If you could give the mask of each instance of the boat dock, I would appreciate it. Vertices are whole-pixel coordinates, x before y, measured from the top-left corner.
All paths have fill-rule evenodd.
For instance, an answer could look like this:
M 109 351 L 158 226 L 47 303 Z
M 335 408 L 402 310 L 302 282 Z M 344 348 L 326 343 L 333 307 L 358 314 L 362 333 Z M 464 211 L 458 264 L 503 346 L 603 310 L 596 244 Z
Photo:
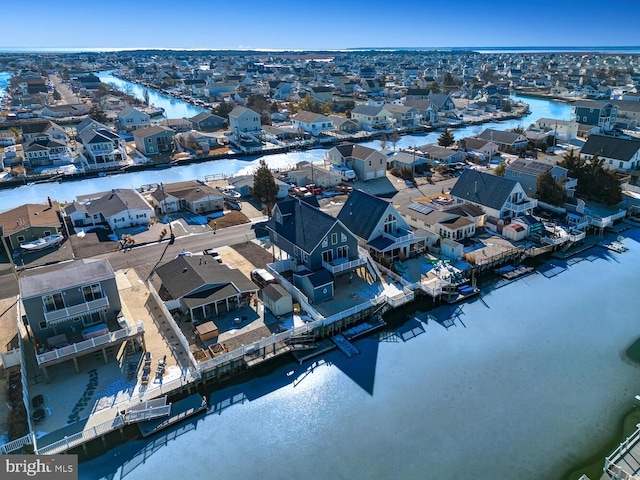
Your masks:
M 207 407 L 206 398 L 199 394 L 193 394 L 183 399 L 171 404 L 171 408 L 169 416 L 161 418 L 138 423 L 139 429 L 143 437 L 147 437 L 161 430 L 181 421 L 202 411 L 206 410 Z
M 499 275 L 508 280 L 512 280 L 529 274 L 533 272 L 535 268 L 522 265 L 516 267 L 509 265 L 496 269 L 495 272 Z
M 300 364 L 323 353 L 330 351 L 336 348 L 336 345 L 328 339 L 322 339 L 310 344 L 303 347 L 298 347 L 291 351 L 293 355 Z
M 331 337 L 331 341 L 349 358 L 360 353 L 360 351 L 352 344 L 341 334 Z
M 342 336 L 348 340 L 348 341 L 352 341 L 373 331 L 381 328 L 386 326 L 386 321 L 385 323 L 381 316 L 377 315 L 375 317 L 367 321 L 346 330 L 342 332 Z

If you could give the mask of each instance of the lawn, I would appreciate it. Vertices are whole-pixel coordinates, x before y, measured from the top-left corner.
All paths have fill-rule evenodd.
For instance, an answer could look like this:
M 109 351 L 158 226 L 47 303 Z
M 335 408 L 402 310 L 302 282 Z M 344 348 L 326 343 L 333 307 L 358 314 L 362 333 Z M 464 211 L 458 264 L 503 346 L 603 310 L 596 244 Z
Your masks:
M 214 221 L 215 223 L 215 228 L 217 229 L 229 227 L 242 224 L 249 223 L 250 221 L 246 215 L 241 212 L 237 211 L 230 211 L 230 212 L 221 217 L 215 219 L 208 222 L 209 226 L 214 230 Z

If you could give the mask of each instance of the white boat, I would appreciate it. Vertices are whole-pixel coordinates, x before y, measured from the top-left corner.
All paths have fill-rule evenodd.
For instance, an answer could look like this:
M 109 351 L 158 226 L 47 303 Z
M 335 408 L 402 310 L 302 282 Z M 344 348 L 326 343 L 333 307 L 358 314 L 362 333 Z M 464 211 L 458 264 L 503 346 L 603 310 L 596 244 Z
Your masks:
M 226 199 L 235 201 L 240 200 L 241 196 L 240 192 L 236 190 L 234 186 L 229 186 L 225 187 L 217 187 L 218 189 Z
M 52 247 L 60 244 L 64 240 L 64 236 L 61 234 L 53 234 L 38 239 L 33 241 L 20 244 L 21 248 L 28 251 L 37 251 Z

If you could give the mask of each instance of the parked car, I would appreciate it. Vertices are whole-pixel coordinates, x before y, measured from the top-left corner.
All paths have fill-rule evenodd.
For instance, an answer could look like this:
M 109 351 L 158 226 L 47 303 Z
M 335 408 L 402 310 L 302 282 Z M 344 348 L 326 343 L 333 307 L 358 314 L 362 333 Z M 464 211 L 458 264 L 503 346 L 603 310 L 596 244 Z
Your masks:
M 276 278 L 265 269 L 255 269 L 250 272 L 250 274 L 252 281 L 262 288 L 271 283 L 276 283 Z
M 188 251 L 183 251 L 179 253 L 178 253 L 175 258 L 186 257 L 190 257 L 193 255 L 192 252 Z

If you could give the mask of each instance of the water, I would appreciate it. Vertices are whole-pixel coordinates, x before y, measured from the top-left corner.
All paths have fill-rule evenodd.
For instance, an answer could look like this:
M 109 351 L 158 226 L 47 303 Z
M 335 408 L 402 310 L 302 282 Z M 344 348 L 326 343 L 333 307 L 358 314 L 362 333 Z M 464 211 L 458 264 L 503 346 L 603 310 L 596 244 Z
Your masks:
M 118 78 L 112 75 L 112 71 L 104 71 L 96 74 L 103 82 L 109 84 L 118 89 L 129 93 L 136 98 L 144 101 L 144 93 L 146 90 L 149 94 L 149 103 L 155 107 L 164 108 L 166 118 L 190 118 L 204 111 L 208 111 L 206 108 L 195 106 L 189 103 L 161 93 L 155 90 L 147 88 L 141 85 Z
M 4 97 L 11 75 L 9 72 L 0 72 L 0 101 Z
M 317 162 L 323 159 L 326 150 L 314 149 L 299 152 L 253 157 L 246 157 L 242 159 L 222 160 L 176 167 L 164 170 L 150 170 L 116 175 L 100 178 L 92 178 L 69 182 L 40 184 L 19 187 L 11 190 L 0 190 L 0 210 L 4 210 L 14 208 L 25 203 L 44 203 L 48 196 L 59 201 L 72 201 L 76 196 L 103 191 L 108 191 L 114 188 L 132 188 L 155 183 L 197 179 L 204 179 L 205 175 L 224 174 L 229 175 L 251 173 L 257 168 L 260 159 L 264 157 L 271 169 L 280 169 L 290 167 L 303 160 Z M 496 122 L 454 130 L 455 139 L 459 139 L 465 136 L 478 134 L 485 128 L 505 129 L 520 126 L 526 127 L 541 117 L 564 119 L 569 119 L 571 108 L 567 104 L 532 98 L 516 97 L 530 104 L 531 114 L 522 119 L 503 122 Z M 427 134 L 402 136 L 396 144 L 397 149 L 436 142 L 440 133 L 435 132 Z M 363 144 L 372 148 L 380 149 L 380 140 L 374 140 Z M 182 104 L 182 108 L 188 108 L 186 103 L 180 100 L 171 99 L 176 103 Z M 387 142 L 387 148 L 392 148 L 391 142 Z
M 96 459 L 80 465 L 80 479 L 211 478 L 255 479 L 297 478 L 404 479 L 517 478 L 523 480 L 554 479 L 613 432 L 620 414 L 629 408 L 640 386 L 639 367 L 623 360 L 622 353 L 640 334 L 637 313 L 640 303 L 635 284 L 640 263 L 640 231 L 631 231 L 625 243 L 631 250 L 620 256 L 595 247 L 587 253 L 594 258 L 571 265 L 554 260 L 565 271 L 549 279 L 540 272 L 492 292 L 485 292 L 482 300 L 460 305 L 461 314 L 454 318 L 455 307 L 440 308 L 432 312 L 438 319 L 455 318 L 456 326 L 446 329 L 433 320 L 426 324 L 412 320 L 394 332 L 355 341 L 362 354 L 348 360 L 341 352 L 329 352 L 313 364 L 283 366 L 266 376 L 209 395 L 214 411 L 149 440 L 126 443 Z

